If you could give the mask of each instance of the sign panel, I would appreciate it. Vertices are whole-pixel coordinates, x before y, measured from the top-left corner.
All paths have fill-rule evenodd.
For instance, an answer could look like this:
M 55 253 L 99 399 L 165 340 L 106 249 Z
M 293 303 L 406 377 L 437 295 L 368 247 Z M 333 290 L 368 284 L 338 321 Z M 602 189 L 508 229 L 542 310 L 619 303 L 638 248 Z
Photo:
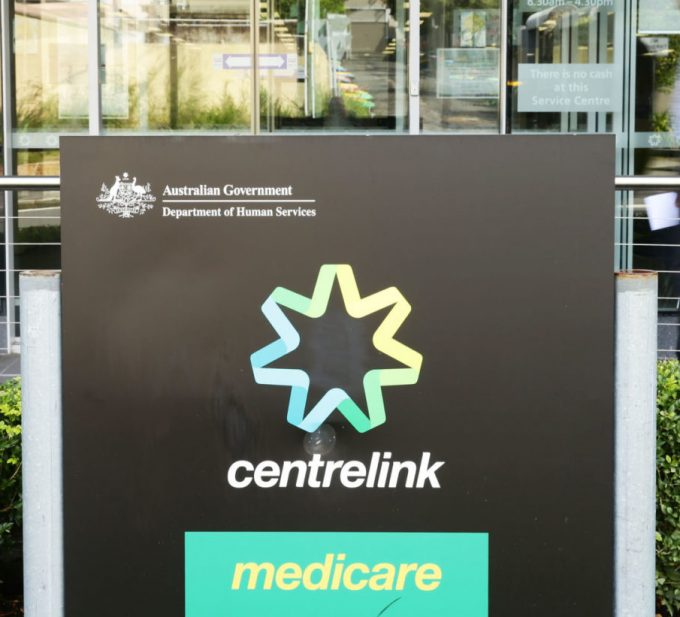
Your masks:
M 612 420 L 613 294 L 612 267 L 613 140 L 609 137 L 429 137 L 67 138 L 62 141 L 65 562 L 67 614 L 73 617 L 271 615 L 491 616 L 566 617 L 575 613 L 612 615 Z
M 210 615 L 285 615 L 343 617 L 352 613 L 376 615 L 388 607 L 394 614 L 465 615 L 471 617 L 488 615 L 488 535 L 478 533 L 287 533 L 206 532 L 186 534 L 186 617 Z
M 437 98 L 499 98 L 499 54 L 498 49 L 490 48 L 483 49 L 457 48 L 437 48 Z
M 258 55 L 259 70 L 272 70 L 283 74 L 294 73 L 297 71 L 297 54 L 293 53 L 272 53 Z M 224 53 L 226 54 L 218 54 L 213 57 L 213 64 L 215 68 L 226 70 L 249 70 L 252 65 L 252 54 Z
M 616 65 L 600 64 L 529 64 L 518 64 L 518 112 L 575 112 L 579 111 L 607 112 L 620 110 L 620 70 Z
M 618 8 L 620 0 L 519 0 L 518 4 L 518 8 L 523 11 L 533 11 L 537 12 L 542 10 L 560 7 L 573 7 L 581 9 L 587 9 Z

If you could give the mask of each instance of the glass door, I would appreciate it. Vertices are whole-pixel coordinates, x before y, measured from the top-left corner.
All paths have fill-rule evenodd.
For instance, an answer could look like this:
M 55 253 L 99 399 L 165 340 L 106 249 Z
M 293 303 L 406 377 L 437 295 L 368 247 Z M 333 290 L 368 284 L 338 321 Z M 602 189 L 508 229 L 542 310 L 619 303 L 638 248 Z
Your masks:
M 164 131 L 202 131 L 249 132 L 251 127 L 252 104 L 251 95 L 252 71 L 251 62 L 251 13 L 249 0 L 146 0 L 101 0 L 100 9 L 102 61 L 101 101 L 103 124 L 106 132 L 123 131 L 145 132 Z
M 405 32 L 406 28 L 404 0 L 260 0 L 259 55 L 260 76 L 259 87 L 261 132 L 310 130 L 337 131 L 403 131 L 407 129 L 406 54 Z
M 500 31 L 500 0 L 421 0 L 420 15 L 421 48 L 420 67 L 420 92 L 421 126 L 424 131 L 487 132 L 496 134 L 499 130 L 499 111 L 501 46 Z

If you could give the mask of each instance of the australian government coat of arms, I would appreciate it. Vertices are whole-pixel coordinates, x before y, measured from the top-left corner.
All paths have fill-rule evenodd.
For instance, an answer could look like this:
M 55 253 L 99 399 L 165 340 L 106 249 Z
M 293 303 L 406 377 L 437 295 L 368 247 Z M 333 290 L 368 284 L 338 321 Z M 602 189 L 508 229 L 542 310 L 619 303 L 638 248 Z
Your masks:
M 129 218 L 143 214 L 152 207 L 156 199 L 150 192 L 151 188 L 149 183 L 138 185 L 136 177 L 130 178 L 126 171 L 122 176 L 115 176 L 115 181 L 110 188 L 103 182 L 100 194 L 96 200 L 100 208 L 122 218 Z

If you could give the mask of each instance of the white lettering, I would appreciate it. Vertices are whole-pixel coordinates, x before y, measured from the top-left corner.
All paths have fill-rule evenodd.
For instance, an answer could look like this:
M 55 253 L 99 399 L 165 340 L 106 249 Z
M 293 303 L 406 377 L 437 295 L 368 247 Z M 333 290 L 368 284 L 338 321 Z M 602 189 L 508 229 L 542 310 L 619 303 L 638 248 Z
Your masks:
M 362 487 L 373 488 L 441 488 L 437 473 L 446 462 L 442 461 L 431 462 L 431 452 L 423 452 L 420 461 L 400 461 L 392 460 L 392 452 L 373 452 L 369 465 L 361 461 L 353 460 L 323 460 L 319 454 L 314 454 L 311 460 L 287 460 L 280 463 L 270 460 L 265 460 L 255 464 L 246 460 L 238 460 L 230 465 L 227 475 L 228 485 L 238 489 L 245 488 L 253 484 L 259 488 L 288 487 L 293 485 L 292 474 L 295 478 L 294 487 L 329 488 L 336 482 L 349 489 Z

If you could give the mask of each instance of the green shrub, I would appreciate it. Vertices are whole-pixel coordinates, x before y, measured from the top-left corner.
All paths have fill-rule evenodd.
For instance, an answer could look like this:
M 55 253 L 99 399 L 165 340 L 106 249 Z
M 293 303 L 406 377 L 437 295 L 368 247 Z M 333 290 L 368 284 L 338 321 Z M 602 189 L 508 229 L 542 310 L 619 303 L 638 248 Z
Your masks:
M 21 396 L 20 383 L 17 378 L 0 385 L 0 555 L 9 553 L 9 550 L 19 544 L 21 540 Z
M 666 360 L 658 362 L 657 421 L 657 600 L 659 605 L 672 617 L 680 616 L 680 363 L 675 360 Z
M 43 226 L 31 226 L 19 228 L 15 238 L 16 242 L 33 244 L 50 243 L 57 243 L 61 241 L 61 229 L 59 225 L 45 225 Z

